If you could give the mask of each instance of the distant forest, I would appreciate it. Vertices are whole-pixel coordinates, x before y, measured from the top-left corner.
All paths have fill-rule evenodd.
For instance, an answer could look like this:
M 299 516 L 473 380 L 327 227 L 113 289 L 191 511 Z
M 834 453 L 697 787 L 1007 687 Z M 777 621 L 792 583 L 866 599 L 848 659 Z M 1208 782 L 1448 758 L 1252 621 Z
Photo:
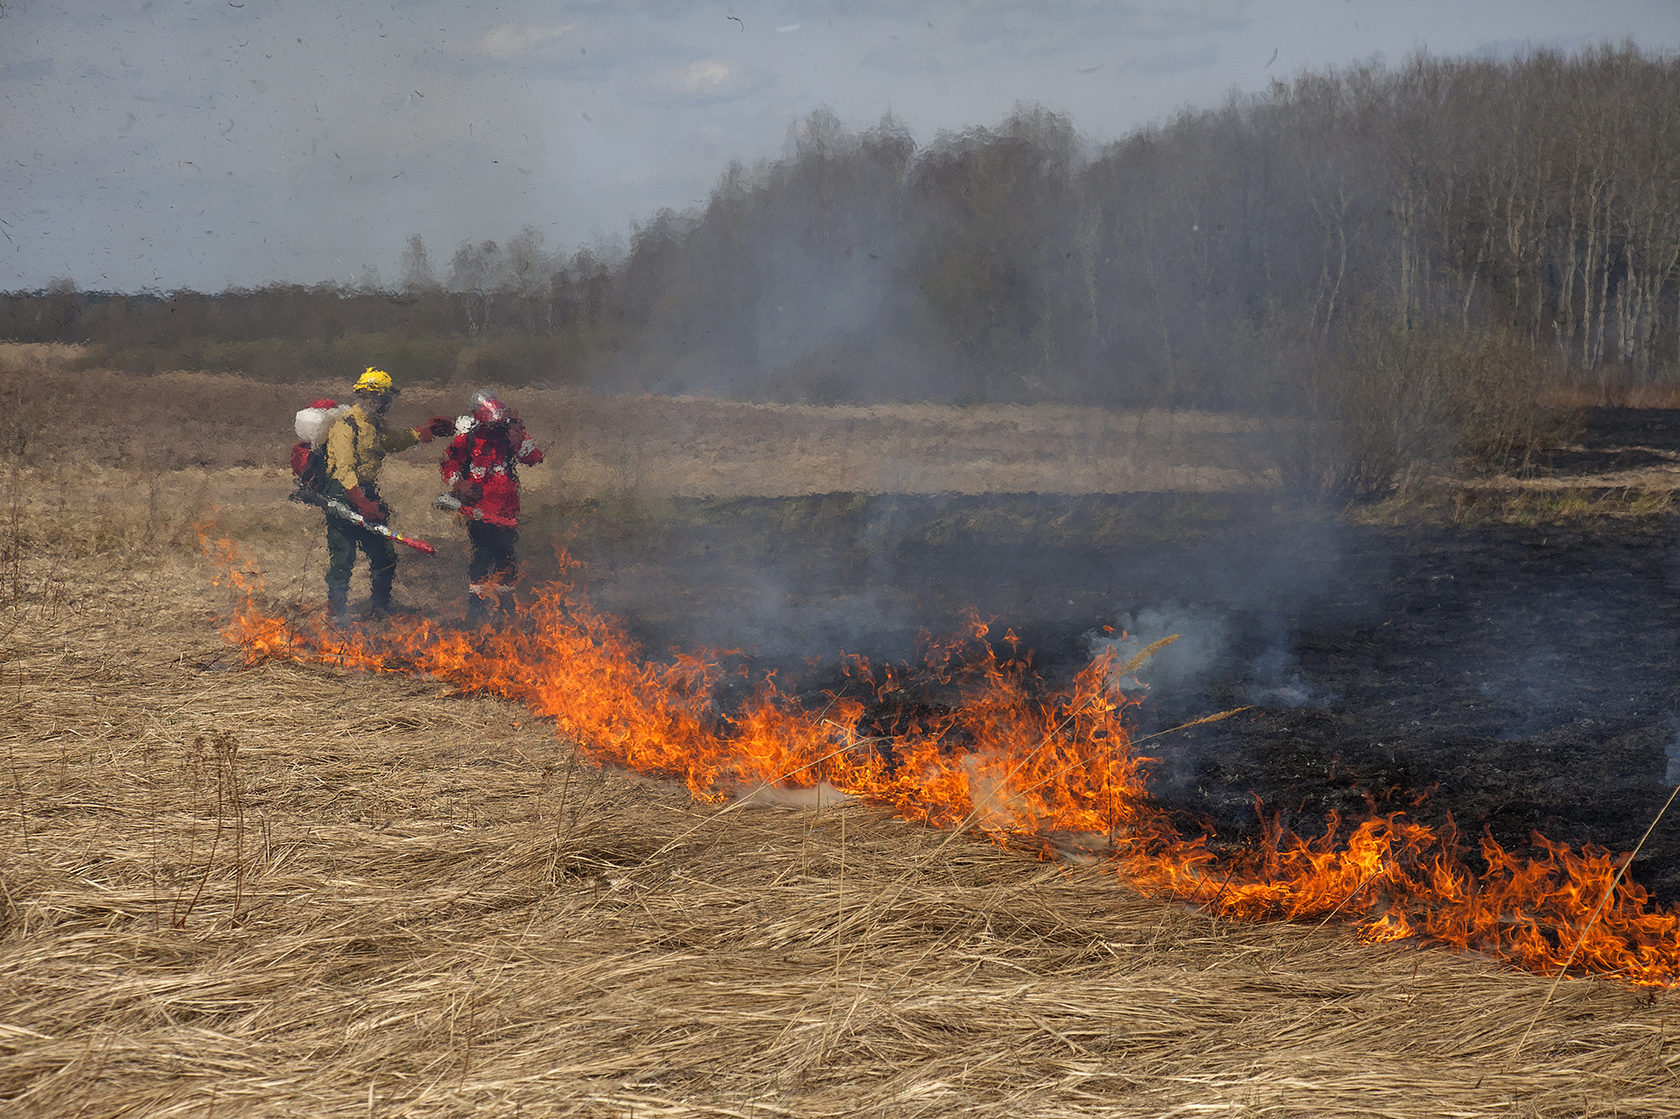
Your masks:
M 1305 75 L 1094 147 L 1059 113 L 1024 105 L 998 125 L 938 136 L 922 147 L 894 118 L 857 132 L 819 111 L 792 128 L 784 158 L 753 168 L 730 165 L 703 209 L 654 215 L 615 253 L 548 251 L 535 231 L 459 247 L 446 262 L 414 235 L 393 289 L 284 286 L 214 293 L 82 293 L 72 283 L 0 297 L 0 338 L 89 342 L 100 359 L 140 368 L 230 368 L 289 381 L 381 362 L 407 376 L 828 402 L 1048 400 L 1114 406 L 1241 408 L 1280 414 L 1381 412 L 1403 405 L 1431 416 L 1423 438 L 1498 455 L 1520 445 L 1533 418 L 1520 408 L 1545 382 L 1608 394 L 1626 385 L 1680 382 L 1680 60 L 1604 46 L 1572 55 L 1541 52 L 1510 61 L 1428 58 Z

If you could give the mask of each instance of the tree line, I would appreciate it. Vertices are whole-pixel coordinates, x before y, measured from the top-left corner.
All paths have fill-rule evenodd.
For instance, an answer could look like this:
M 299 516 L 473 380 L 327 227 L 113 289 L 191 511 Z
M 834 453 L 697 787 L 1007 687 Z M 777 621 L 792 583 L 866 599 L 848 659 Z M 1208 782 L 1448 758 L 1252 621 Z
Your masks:
M 1445 453 L 1512 455 L 1531 442 L 1542 384 L 1576 385 L 1606 395 L 1623 385 L 1674 382 L 1680 362 L 1680 60 L 1609 45 L 1566 55 L 1545 50 L 1507 61 L 1415 57 L 1394 68 L 1373 64 L 1303 75 L 1095 146 L 1063 114 L 1023 105 L 998 125 L 938 136 L 923 146 L 893 117 L 856 131 L 820 110 L 793 127 L 784 157 L 750 169 L 731 164 L 703 208 L 653 215 L 615 252 L 547 250 L 536 231 L 461 246 L 445 264 L 415 235 L 391 290 L 284 287 L 206 295 L 100 295 L 65 289 L 0 296 L 0 337 L 87 340 L 122 352 L 174 343 L 237 354 L 264 338 L 385 345 L 425 376 L 459 371 L 623 389 L 815 400 L 1063 401 L 1114 406 L 1240 408 L 1287 419 L 1306 448 L 1337 432 L 1340 462 L 1367 455 L 1372 482 L 1339 465 L 1330 485 L 1355 490 L 1386 484 L 1398 462 Z M 1353 419 L 1399 408 L 1413 420 L 1361 450 Z

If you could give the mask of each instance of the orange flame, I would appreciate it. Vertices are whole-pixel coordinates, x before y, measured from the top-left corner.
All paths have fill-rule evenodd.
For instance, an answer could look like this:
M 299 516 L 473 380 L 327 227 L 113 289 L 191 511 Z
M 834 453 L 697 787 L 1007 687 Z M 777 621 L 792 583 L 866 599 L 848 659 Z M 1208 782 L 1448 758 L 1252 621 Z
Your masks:
M 1435 829 L 1396 813 L 1350 823 L 1332 815 L 1322 836 L 1303 837 L 1271 816 L 1253 849 L 1215 854 L 1207 836 L 1183 835 L 1146 794 L 1145 775 L 1152 760 L 1135 753 L 1122 716 L 1136 702 L 1111 690 L 1108 657 L 1095 659 L 1062 691 L 1050 692 L 1020 664 L 998 660 L 977 615 L 957 639 L 929 647 L 926 671 L 956 701 L 939 714 L 911 718 L 884 740 L 860 733 L 864 704 L 836 696 L 816 710 L 779 691 L 771 676 L 737 710 L 722 710 L 712 696 L 725 671 L 715 656 L 688 653 L 664 664 L 647 661 L 612 619 L 595 611 L 566 584 L 553 584 L 520 609 L 520 628 L 466 632 L 425 620 L 394 620 L 375 634 L 340 631 L 316 617 L 293 622 L 265 613 L 259 604 L 260 579 L 226 542 L 217 546 L 239 603 L 223 633 L 252 661 L 290 659 L 431 676 L 465 691 L 506 696 L 555 721 L 555 730 L 596 762 L 682 782 L 702 802 L 743 794 L 762 784 L 808 788 L 821 782 L 910 819 L 945 828 L 974 828 L 999 841 L 1045 847 L 1047 835 L 1069 833 L 1098 837 L 1124 879 L 1145 893 L 1182 899 L 1221 915 L 1242 919 L 1342 919 L 1374 942 L 1422 936 L 1551 975 L 1564 968 L 1613 975 L 1638 985 L 1669 986 L 1680 980 L 1680 911 L 1655 907 L 1644 889 L 1619 874 L 1620 860 L 1598 847 L 1578 850 L 1535 836 L 1535 853 L 1520 856 L 1483 837 L 1474 863 L 1454 826 Z M 894 674 L 854 659 L 857 676 L 874 680 L 878 699 L 903 686 Z

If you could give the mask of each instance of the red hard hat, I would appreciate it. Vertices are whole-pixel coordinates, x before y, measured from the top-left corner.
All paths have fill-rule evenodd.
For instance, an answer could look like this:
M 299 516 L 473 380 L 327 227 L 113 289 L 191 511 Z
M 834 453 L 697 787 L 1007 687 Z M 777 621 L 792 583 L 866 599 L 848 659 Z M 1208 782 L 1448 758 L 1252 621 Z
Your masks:
M 490 424 L 501 421 L 507 415 L 507 409 L 494 392 L 487 390 L 480 390 L 472 396 L 472 415 L 479 423 Z

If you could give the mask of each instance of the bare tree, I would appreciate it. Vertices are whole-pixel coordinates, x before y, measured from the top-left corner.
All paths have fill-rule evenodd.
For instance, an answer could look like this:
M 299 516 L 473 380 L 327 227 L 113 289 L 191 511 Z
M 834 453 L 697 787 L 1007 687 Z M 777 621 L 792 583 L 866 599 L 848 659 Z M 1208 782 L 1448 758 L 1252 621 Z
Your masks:
M 420 234 L 410 235 L 401 259 L 402 282 L 401 290 L 408 294 L 415 295 L 441 291 L 442 287 L 435 275 L 428 253 Z
M 448 289 L 457 296 L 464 313 L 469 334 L 482 333 L 489 325 L 497 293 L 503 289 L 505 261 L 502 251 L 494 240 L 486 240 L 476 245 L 464 242 L 452 258 Z

